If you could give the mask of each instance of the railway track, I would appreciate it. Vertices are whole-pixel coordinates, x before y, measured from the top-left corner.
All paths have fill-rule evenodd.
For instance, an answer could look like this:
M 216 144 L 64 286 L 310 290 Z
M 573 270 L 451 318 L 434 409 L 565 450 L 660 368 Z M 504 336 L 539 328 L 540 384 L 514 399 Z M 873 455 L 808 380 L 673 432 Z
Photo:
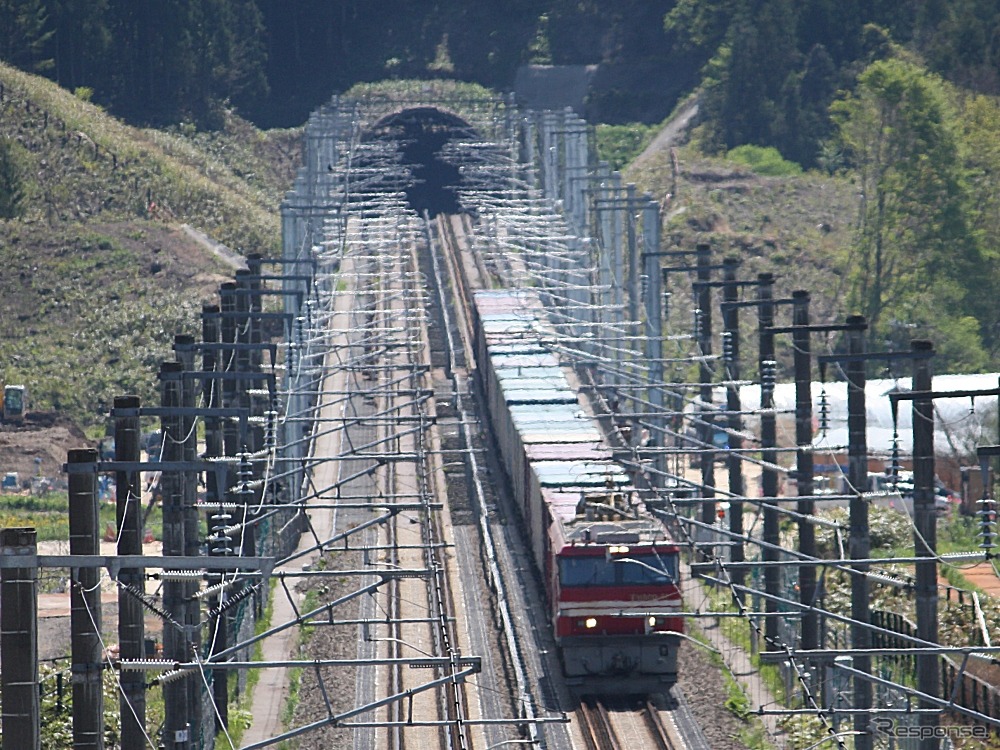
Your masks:
M 528 282 L 535 266 L 506 254 L 506 236 L 515 241 L 526 231 L 520 224 L 500 225 L 486 246 L 466 215 L 444 215 L 422 224 L 410 216 L 386 217 L 386 205 L 395 207 L 396 196 L 374 192 L 354 199 L 351 217 L 323 243 L 342 254 L 337 290 L 356 295 L 354 316 L 343 332 L 351 341 L 340 364 L 356 386 L 356 407 L 366 415 L 355 427 L 368 429 L 355 443 L 353 424 L 347 447 L 335 460 L 344 469 L 360 461 L 357 471 L 369 484 L 371 510 L 364 509 L 363 491 L 352 494 L 361 513 L 386 512 L 384 521 L 357 538 L 364 566 L 370 566 L 383 585 L 360 612 L 358 658 L 371 662 L 360 668 L 356 703 L 379 708 L 344 725 L 354 728 L 354 746 L 467 748 L 521 742 L 556 750 L 580 747 L 576 734 L 560 723 L 560 714 L 573 711 L 551 631 L 538 625 L 548 619 L 542 590 L 520 535 L 495 520 L 503 501 L 484 499 L 480 473 L 499 474 L 503 468 L 488 461 L 478 469 L 476 425 L 484 422 L 476 412 L 471 296 L 475 290 Z M 596 748 L 679 748 L 652 705 L 644 709 L 597 709 L 580 719 Z M 468 550 L 466 538 L 453 541 L 439 501 L 458 494 L 460 522 L 479 537 Z M 477 677 L 474 687 L 458 685 L 468 666 L 460 655 L 467 647 L 475 654 L 496 650 L 498 657 Z M 450 560 L 471 562 L 477 550 L 487 584 L 482 592 L 468 574 L 458 578 Z M 483 620 L 483 601 L 493 604 L 493 633 L 479 633 L 475 620 Z M 447 464 L 465 463 L 464 476 L 445 474 Z M 483 697 L 484 693 L 509 696 L 509 706 Z M 339 499 L 345 478 L 333 481 Z M 340 515 L 341 527 L 346 523 L 365 521 Z M 342 277 L 346 267 L 354 270 L 352 280 Z M 460 492 L 449 493 L 453 478 Z
M 687 746 L 667 727 L 658 708 L 647 698 L 617 701 L 613 703 L 594 697 L 585 697 L 581 702 L 577 714 L 582 734 L 587 750 L 631 750 L 635 748 L 648 748 L 652 750 L 684 750 Z
M 429 277 L 433 280 L 442 317 L 440 321 L 447 356 L 445 366 L 452 384 L 451 407 L 457 418 L 456 431 L 467 451 L 464 455 L 466 496 L 458 502 L 468 504 L 470 528 L 474 518 L 477 537 L 474 550 L 468 547 L 468 537 L 456 535 L 456 552 L 467 564 L 479 567 L 482 574 L 477 583 L 467 579 L 464 585 L 465 594 L 487 605 L 493 614 L 493 623 L 481 618 L 471 618 L 469 628 L 472 641 L 483 654 L 484 666 L 479 697 L 484 715 L 497 719 L 516 715 L 528 721 L 517 730 L 499 725 L 485 728 L 488 747 L 510 742 L 542 742 L 553 750 L 565 750 L 571 746 L 563 726 L 545 729 L 534 721 L 538 715 L 536 691 L 538 668 L 533 662 L 544 649 L 537 644 L 526 644 L 517 624 L 520 613 L 527 611 L 522 592 L 509 588 L 510 553 L 498 537 L 500 529 L 495 526 L 496 499 L 484 480 L 491 471 L 485 456 L 478 456 L 474 446 L 483 439 L 473 425 L 482 423 L 482 405 L 478 403 L 469 367 L 474 361 L 470 315 L 470 289 L 490 283 L 480 258 L 468 250 L 468 217 L 443 215 L 427 223 Z M 505 707 L 499 697 L 508 692 L 516 701 Z M 492 669 L 486 669 L 487 662 L 494 664 Z

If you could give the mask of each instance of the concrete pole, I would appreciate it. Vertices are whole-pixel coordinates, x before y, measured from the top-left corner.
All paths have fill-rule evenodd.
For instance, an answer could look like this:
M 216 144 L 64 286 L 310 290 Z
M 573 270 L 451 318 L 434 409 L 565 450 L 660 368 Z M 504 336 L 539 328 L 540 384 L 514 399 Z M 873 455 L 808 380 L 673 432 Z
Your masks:
M 624 231 L 622 217 L 622 208 L 620 204 L 621 184 L 621 173 L 613 172 L 611 178 L 611 187 L 610 197 L 613 202 L 608 206 L 611 234 L 610 250 L 611 254 L 611 298 L 612 302 L 611 319 L 614 330 L 612 338 L 615 348 L 611 355 L 614 361 L 622 359 L 624 346 L 624 333 L 623 329 L 625 313 L 624 283 L 624 265 L 625 261 L 624 244 Z M 614 385 L 620 385 L 624 380 L 616 373 L 613 377 Z
M 237 342 L 245 345 L 252 342 L 253 317 L 251 303 L 251 289 L 246 272 L 236 271 L 236 309 L 241 315 L 237 318 L 236 335 Z M 256 556 L 256 526 L 252 525 L 243 527 L 242 538 L 242 554 L 246 556 Z M 236 404 L 249 411 L 252 405 L 249 390 L 251 381 L 240 379 L 237 383 Z M 235 370 L 239 373 L 247 373 L 251 371 L 251 359 L 248 349 L 237 350 Z M 254 429 L 247 432 L 246 443 L 239 446 L 239 452 L 253 452 L 259 447 L 253 443 Z M 304 337 L 301 326 L 304 320 L 301 316 L 295 320 L 298 328 L 300 351 L 304 351 Z M 306 371 L 308 365 L 304 360 L 300 360 L 300 371 Z M 248 522 L 252 519 L 248 510 L 243 520 Z M 305 384 L 300 380 L 300 387 Z
M 207 525 L 209 532 L 208 542 L 210 555 L 226 555 L 230 544 L 221 529 L 232 519 L 221 509 L 208 511 Z M 229 698 L 227 670 L 218 669 L 212 672 L 212 689 L 214 702 L 219 714 L 216 719 L 216 732 L 228 727 L 228 708 Z M 223 455 L 223 433 L 219 418 L 207 416 L 205 435 L 205 458 L 219 457 Z M 205 344 L 218 343 L 221 335 L 218 306 L 206 304 L 203 308 L 202 327 L 202 337 Z M 213 654 L 228 648 L 228 636 L 225 616 L 215 616 L 210 621 L 210 635 Z M 221 381 L 209 379 L 204 385 L 205 407 L 218 409 L 221 405 Z M 216 472 L 209 472 L 206 477 L 208 502 L 223 502 L 226 487 L 220 487 Z M 203 351 L 202 368 L 205 373 L 218 372 L 220 359 L 218 351 L 206 347 Z M 224 596 L 220 593 L 210 599 L 208 606 L 212 610 L 222 603 Z M 210 577 L 210 585 L 219 584 L 222 579 L 221 574 Z
M 164 710 L 164 724 L 163 737 L 166 750 L 189 750 L 192 727 L 189 720 L 191 678 L 187 676 L 166 682 L 163 686 Z M 183 478 L 179 472 L 165 472 L 160 476 L 163 496 L 163 557 L 182 556 L 185 550 L 185 540 Z M 183 365 L 179 362 L 164 362 L 160 369 L 161 391 L 161 405 L 166 410 L 176 409 L 182 405 L 182 379 Z M 162 416 L 163 461 L 182 461 L 183 455 L 184 419 L 179 416 Z M 178 581 L 163 581 L 163 607 L 178 624 L 186 625 L 185 584 Z M 167 623 L 163 632 L 163 657 L 169 660 L 184 661 L 190 658 L 187 633 Z
M 570 148 L 568 152 L 572 154 L 570 161 L 573 167 L 571 172 L 573 232 L 581 236 L 585 235 L 588 224 L 586 191 L 588 183 L 585 177 L 588 165 L 588 135 L 587 126 L 584 121 L 576 118 L 570 136 Z
M 636 325 L 640 320 L 641 293 L 639 279 L 639 249 L 636 225 L 636 186 L 630 183 L 626 187 L 625 222 L 625 240 L 628 257 L 628 324 L 625 330 L 630 339 L 627 346 L 630 365 L 634 366 L 639 355 L 640 346 L 635 340 L 641 329 Z M 642 429 L 639 416 L 631 417 L 630 444 L 634 446 L 639 444 Z M 630 388 L 629 412 L 635 416 L 644 411 L 636 397 L 637 392 Z
M 142 532 L 141 473 L 120 471 L 116 473 L 116 511 L 118 540 L 117 551 L 118 555 L 142 555 Z M 145 674 L 140 671 L 125 671 L 120 675 L 121 691 L 120 705 L 122 750 L 144 750 L 148 747 L 145 732 L 146 715 Z M 145 659 L 144 609 L 136 597 L 119 587 L 118 600 L 119 615 L 118 632 L 120 659 Z M 126 416 L 115 415 L 115 460 L 122 462 L 140 462 L 140 423 L 138 413 L 140 399 L 132 394 L 114 399 L 114 410 L 132 410 L 134 415 Z M 118 582 L 138 594 L 145 594 L 145 571 L 141 568 L 126 568 L 119 572 Z
M 0 568 L 0 694 L 2 698 L 2 712 L 0 716 L 3 750 L 38 750 L 40 746 L 40 709 L 38 663 L 37 618 L 37 580 L 38 576 L 36 532 L 34 528 L 0 528 L 0 554 L 4 559 L 25 558 L 24 567 Z
M 659 258 L 656 254 L 660 245 L 660 216 L 658 203 L 647 196 L 642 215 L 643 227 L 643 249 L 645 253 L 644 272 L 647 280 L 645 306 L 645 347 L 647 363 L 650 367 L 647 394 L 651 412 L 651 446 L 664 447 L 666 443 L 665 436 L 666 423 L 664 413 L 664 390 L 662 284 Z M 654 486 L 662 486 L 666 468 L 666 454 L 658 453 L 653 461 L 655 470 L 652 480 Z
M 554 115 L 550 112 L 543 112 L 541 116 L 540 143 L 540 165 L 542 169 L 543 193 L 546 198 L 553 201 L 557 199 L 556 190 L 556 178 L 554 165 L 555 159 L 554 127 L 552 119 Z
M 201 550 L 200 527 L 200 514 L 197 504 L 198 473 L 194 472 L 183 472 L 180 478 L 182 496 L 182 514 L 184 530 L 183 554 L 187 556 L 198 556 Z M 188 334 L 175 335 L 174 349 L 177 360 L 182 365 L 181 394 L 181 407 L 192 410 L 196 405 L 199 383 L 194 377 L 183 378 L 183 373 L 193 373 L 195 369 L 195 338 Z M 200 652 L 201 642 L 201 623 L 200 600 L 195 596 L 199 587 L 198 581 L 189 581 L 182 584 L 183 621 L 188 648 Z M 201 681 L 190 680 L 188 691 L 188 719 L 191 729 L 191 741 L 194 747 L 202 743 L 203 703 Z M 184 461 L 194 462 L 198 456 L 196 422 L 193 416 L 181 417 L 182 435 L 181 455 Z
M 601 183 L 596 195 L 597 200 L 595 210 L 598 241 L 595 247 L 598 257 L 598 289 L 594 303 L 597 307 L 596 319 L 604 328 L 614 320 L 609 308 L 613 298 L 612 291 L 614 280 L 612 269 L 613 255 L 612 244 L 614 240 L 612 229 L 612 210 L 611 199 L 614 193 L 610 181 L 610 174 L 607 174 Z M 595 340 L 599 340 L 604 348 L 600 351 L 603 356 L 608 356 L 607 345 L 607 336 L 598 336 L 599 330 L 594 329 Z
M 226 282 L 220 285 L 220 311 L 225 315 L 221 319 L 220 332 L 221 342 L 225 344 L 237 344 L 236 299 L 237 286 L 235 282 Z M 223 425 L 223 456 L 235 457 L 243 447 L 239 445 L 237 428 L 233 420 L 224 420 Z M 238 399 L 237 381 L 233 379 L 220 380 L 221 407 L 231 408 L 239 406 Z M 234 372 L 237 366 L 236 351 L 235 347 L 222 350 L 218 365 L 220 372 Z M 226 472 L 226 489 L 235 483 L 236 475 L 235 468 Z M 293 430 L 288 437 L 293 440 L 298 434 Z M 292 377 L 290 370 L 288 376 Z M 297 425 L 302 423 L 292 423 Z
M 253 281 L 249 271 L 238 270 L 235 274 L 236 282 L 236 310 L 241 314 L 237 319 L 236 340 L 245 347 L 260 338 L 254 331 L 259 324 L 259 320 L 254 313 L 259 311 L 259 284 Z M 239 520 L 243 522 L 241 555 L 254 557 L 258 552 L 257 525 L 253 522 L 256 517 L 251 510 L 255 506 L 253 493 L 244 503 L 246 509 Z M 237 404 L 252 416 L 263 416 L 263 409 L 253 413 L 254 401 L 250 392 L 253 381 L 241 379 L 237 381 Z M 239 452 L 253 453 L 260 449 L 263 440 L 262 427 L 252 423 L 247 431 L 243 444 L 239 446 Z M 236 372 L 249 373 L 254 370 L 254 360 L 249 347 L 237 351 L 236 361 Z M 263 616 L 264 594 L 258 587 L 253 595 L 255 616 Z M 305 319 L 300 316 L 295 320 L 298 327 L 300 352 L 305 352 L 305 344 L 301 326 Z M 309 362 L 300 359 L 300 370 L 308 372 Z M 302 305 L 308 315 L 308 301 Z M 299 380 L 300 387 L 309 385 Z M 304 291 L 308 292 L 308 288 L 304 286 Z
M 640 312 L 641 296 L 640 292 L 639 251 L 636 222 L 636 185 L 629 182 L 626 186 L 625 217 L 625 239 L 628 257 L 627 262 L 628 310 L 629 322 L 634 323 L 640 320 Z M 630 335 L 636 335 L 637 329 L 629 328 Z
M 914 535 L 915 557 L 922 559 L 915 566 L 917 636 L 926 641 L 938 643 L 938 596 L 936 550 L 936 528 L 934 430 L 934 412 L 932 399 L 914 399 L 912 406 L 914 494 Z M 913 391 L 932 391 L 930 357 L 933 353 L 933 345 L 930 341 L 916 340 L 911 343 L 913 355 Z M 933 654 L 919 654 L 917 658 L 917 689 L 926 695 L 940 697 L 940 658 Z M 938 727 L 939 718 L 936 713 L 920 714 L 920 727 Z M 938 740 L 931 734 L 921 738 L 920 750 L 938 750 Z M 931 702 L 922 700 L 919 707 L 928 709 L 937 707 Z
M 575 175 L 574 160 L 575 151 L 572 130 L 575 118 L 571 107 L 566 107 L 562 112 L 562 121 L 560 125 L 560 149 L 562 156 L 562 187 L 563 213 L 564 219 L 572 231 L 574 230 L 573 221 L 575 206 L 575 196 L 573 192 L 573 179 Z
M 702 404 L 697 411 L 702 423 L 697 431 L 700 437 L 700 461 L 702 496 L 707 500 L 701 504 L 701 522 L 708 525 L 714 524 L 716 511 L 714 466 L 715 454 L 712 448 L 714 437 L 714 420 L 712 411 L 708 406 L 713 400 L 712 370 L 707 359 L 712 353 L 712 316 L 711 311 L 712 297 L 710 284 L 711 276 L 711 246 L 706 243 L 697 244 L 697 279 L 700 284 L 696 294 L 698 325 L 697 337 L 698 351 L 701 358 L 699 364 L 700 400 Z M 700 556 L 703 560 L 712 557 L 707 550 Z
M 804 327 L 809 325 L 810 317 L 809 313 L 810 295 L 808 291 L 798 290 L 793 292 L 793 353 L 795 381 L 796 468 L 798 493 L 797 511 L 801 514 L 810 516 L 814 514 L 813 485 L 814 463 L 811 447 L 813 442 L 811 384 L 812 362 L 810 333 Z M 816 649 L 820 647 L 818 614 L 814 611 L 803 610 L 801 625 L 801 649 Z M 801 565 L 799 569 L 799 598 L 803 605 L 814 606 L 816 593 L 816 568 L 810 565 Z M 816 556 L 815 528 L 810 521 L 800 520 L 798 524 L 799 550 L 803 555 L 811 558 Z
M 774 323 L 773 284 L 774 278 L 771 273 L 758 274 L 759 368 L 761 383 L 761 436 L 762 458 L 767 465 L 762 469 L 763 519 L 763 541 L 770 546 L 763 549 L 762 558 L 765 562 L 776 562 L 779 558 L 776 548 L 780 541 L 777 509 L 778 479 L 777 471 L 771 467 L 777 462 L 776 445 L 776 419 L 773 409 L 775 354 L 773 334 L 769 330 Z M 777 600 L 768 597 L 764 609 L 769 615 L 765 621 L 766 650 L 775 650 L 779 639 L 778 620 L 775 614 L 778 610 Z M 764 568 L 765 592 L 772 597 L 781 596 L 780 571 L 777 565 Z
M 729 527 L 731 534 L 730 560 L 736 564 L 745 561 L 744 544 L 735 540 L 743 536 L 743 504 L 741 499 L 746 493 L 741 452 L 744 440 L 740 436 L 743 426 L 740 414 L 742 410 L 739 388 L 735 383 L 741 376 L 740 358 L 739 308 L 735 307 L 738 297 L 738 290 L 736 282 L 736 272 L 740 262 L 738 258 L 728 257 L 723 260 L 724 274 L 723 299 L 728 304 L 723 310 L 724 352 L 727 369 L 726 379 L 733 382 L 727 388 L 727 403 L 730 453 L 728 457 L 728 481 L 730 494 Z M 730 575 L 737 586 L 743 586 L 746 571 L 737 564 Z
M 522 121 L 523 129 L 523 138 L 521 142 L 521 151 L 519 161 L 528 162 L 528 173 L 527 178 L 531 187 L 537 189 L 541 188 L 541 158 L 535 159 L 535 144 L 538 137 L 538 127 L 534 117 L 527 117 Z
M 103 659 L 101 639 L 101 607 L 100 572 L 96 567 L 71 568 L 70 608 L 71 612 L 72 700 L 73 750 L 104 750 L 103 692 Z M 71 555 L 96 555 L 100 553 L 99 536 L 99 503 L 96 471 L 83 473 L 70 473 L 68 477 L 69 513 L 69 550 Z M 68 452 L 68 465 L 95 465 L 99 457 L 96 449 L 81 449 Z
M 581 119 L 577 147 L 579 152 L 578 163 L 585 166 L 588 180 L 579 182 L 580 198 L 580 214 L 579 225 L 581 234 L 587 234 L 586 228 L 590 226 L 590 204 L 586 192 L 592 183 L 591 177 L 594 171 L 590 159 L 589 129 L 585 121 Z
M 218 457 L 222 455 L 222 437 L 221 420 L 217 417 L 205 417 L 205 457 Z M 218 318 L 219 306 L 205 304 L 202 311 L 202 339 L 205 344 L 217 344 L 220 340 L 220 323 Z M 203 387 L 203 395 L 204 405 L 208 408 L 219 408 L 221 404 L 221 381 L 209 378 L 205 381 Z M 202 351 L 202 371 L 208 373 L 218 372 L 220 358 L 218 350 L 206 347 Z M 206 477 L 207 498 L 211 500 L 219 500 L 224 491 L 218 484 L 215 472 L 209 472 Z
M 866 490 L 868 469 L 865 390 L 866 378 L 864 355 L 866 322 L 864 316 L 849 316 L 846 322 L 851 327 L 847 334 L 848 352 L 854 358 L 846 363 L 848 408 L 848 478 L 850 485 L 850 529 L 849 552 L 852 559 L 868 559 L 870 554 L 870 540 L 868 506 L 861 494 Z M 871 647 L 869 590 L 867 575 L 870 566 L 866 563 L 858 563 L 853 566 L 855 572 L 851 578 L 851 644 L 853 649 L 867 649 Z M 854 717 L 855 745 L 856 750 L 872 750 L 872 738 L 869 727 L 869 717 L 865 712 L 872 707 L 872 684 L 867 680 L 854 678 L 854 709 L 858 710 Z M 854 669 L 871 674 L 871 656 L 864 654 L 852 656 Z

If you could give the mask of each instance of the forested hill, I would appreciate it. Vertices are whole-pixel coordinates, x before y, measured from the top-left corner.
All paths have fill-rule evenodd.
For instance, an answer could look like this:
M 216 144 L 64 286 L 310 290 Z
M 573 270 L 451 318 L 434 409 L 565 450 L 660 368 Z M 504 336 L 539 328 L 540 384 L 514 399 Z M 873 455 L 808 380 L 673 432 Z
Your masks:
M 332 93 L 360 82 L 396 78 L 449 77 L 506 90 L 512 85 L 517 67 L 525 63 L 602 64 L 591 105 L 603 122 L 658 121 L 704 76 L 719 87 L 714 114 L 722 118 L 716 136 L 725 146 L 781 141 L 784 155 L 811 167 L 826 129 L 825 107 L 889 42 L 907 46 L 943 77 L 983 93 L 997 93 L 1000 86 L 1000 12 L 994 0 L 587 0 L 438 0 L 432 3 L 389 0 L 0 0 L 0 58 L 26 71 L 45 75 L 71 91 L 83 86 L 93 91 L 94 101 L 133 124 L 175 124 L 186 119 L 205 126 L 218 120 L 219 103 L 226 102 L 260 126 L 295 126 Z
M 391 79 L 451 79 L 508 91 L 523 63 L 598 65 L 584 115 L 595 124 L 647 123 L 651 132 L 684 98 L 696 93 L 700 118 L 687 143 L 657 174 L 648 164 L 634 181 L 665 200 L 668 236 L 681 245 L 709 239 L 723 251 L 735 250 L 768 266 L 785 263 L 788 283 L 811 289 L 833 321 L 852 311 L 867 315 L 872 349 L 905 347 L 914 335 L 936 341 L 939 371 L 973 371 L 1000 368 L 1000 182 L 1000 6 L 993 0 L 381 0 L 0 0 L 0 60 L 34 76 L 0 65 L 0 260 L 18 269 L 32 259 L 31 274 L 3 277 L 0 296 L 14 324 L 0 340 L 0 377 L 35 377 L 37 403 L 83 410 L 80 393 L 113 393 L 122 361 L 117 352 L 101 368 L 64 366 L 70 339 L 85 357 L 94 356 L 61 328 L 57 311 L 76 321 L 79 307 L 95 310 L 96 325 L 115 322 L 85 297 L 91 281 L 75 266 L 87 260 L 87 273 L 124 268 L 109 256 L 135 257 L 148 269 L 149 295 L 189 283 L 158 256 L 186 241 L 177 228 L 187 222 L 218 239 L 251 250 L 278 242 L 274 210 L 292 174 L 295 134 L 276 128 L 300 126 L 317 106 L 358 83 Z M 610 139 L 616 168 L 626 165 L 646 128 L 629 125 Z M 134 325 L 135 278 L 122 276 L 113 293 L 125 328 Z M 160 334 L 174 330 L 159 322 L 168 309 L 159 298 L 141 315 Z M 69 375 L 103 378 L 84 388 Z
M 81 86 L 94 90 L 94 101 L 134 124 L 170 125 L 185 119 L 210 126 L 221 102 L 228 102 L 241 114 L 261 126 L 296 126 L 333 92 L 346 90 L 356 83 L 395 78 L 455 78 L 505 90 L 512 84 L 517 67 L 525 62 L 608 63 L 623 70 L 654 65 L 664 74 L 670 50 L 662 21 L 671 4 L 662 0 L 573 3 L 548 0 L 447 0 L 431 3 L 402 0 L 135 0 L 0 0 L 0 58 L 27 71 L 46 75 L 71 91 Z M 661 105 L 658 120 L 670 110 Z

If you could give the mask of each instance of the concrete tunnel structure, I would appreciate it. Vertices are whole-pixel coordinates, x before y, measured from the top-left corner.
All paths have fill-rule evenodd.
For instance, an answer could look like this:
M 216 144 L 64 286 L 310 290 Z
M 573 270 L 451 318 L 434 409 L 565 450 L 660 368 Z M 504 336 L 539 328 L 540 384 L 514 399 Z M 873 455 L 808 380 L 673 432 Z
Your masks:
M 425 211 L 432 217 L 442 213 L 458 213 L 462 210 L 458 194 L 463 178 L 457 166 L 442 159 L 441 151 L 448 142 L 458 140 L 471 140 L 478 137 L 474 128 L 460 116 L 435 107 L 428 106 L 404 109 L 381 118 L 364 135 L 364 140 L 393 140 L 401 143 L 402 163 L 410 168 L 414 180 L 404 189 L 409 206 L 421 216 Z

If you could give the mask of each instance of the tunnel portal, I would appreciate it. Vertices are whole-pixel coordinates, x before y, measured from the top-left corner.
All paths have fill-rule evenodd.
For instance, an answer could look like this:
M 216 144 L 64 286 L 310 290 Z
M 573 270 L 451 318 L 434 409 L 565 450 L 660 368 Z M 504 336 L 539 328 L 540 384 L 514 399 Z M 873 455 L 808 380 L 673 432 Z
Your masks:
M 440 213 L 459 213 L 462 209 L 458 195 L 462 177 L 457 166 L 442 160 L 440 151 L 449 141 L 475 139 L 475 130 L 464 120 L 458 116 L 433 107 L 409 108 L 384 117 L 373 126 L 367 135 L 369 140 L 392 140 L 400 142 L 404 165 L 411 169 L 413 180 L 405 189 L 409 205 L 420 215 L 426 211 L 432 218 Z

